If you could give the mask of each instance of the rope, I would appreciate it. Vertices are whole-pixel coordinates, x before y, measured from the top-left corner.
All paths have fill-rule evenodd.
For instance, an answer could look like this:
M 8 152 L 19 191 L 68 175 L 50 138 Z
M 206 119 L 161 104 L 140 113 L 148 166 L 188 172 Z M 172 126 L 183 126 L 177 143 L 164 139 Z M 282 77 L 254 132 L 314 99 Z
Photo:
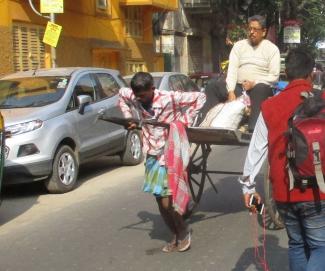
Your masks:
M 267 262 L 266 255 L 266 213 L 264 208 L 262 216 L 263 224 L 263 235 L 262 246 L 262 250 L 261 252 L 258 246 L 258 226 L 257 215 L 256 213 L 252 213 L 252 224 L 253 234 L 252 232 L 254 243 L 254 255 L 255 259 L 259 265 L 261 265 L 264 271 L 270 271 L 270 269 Z

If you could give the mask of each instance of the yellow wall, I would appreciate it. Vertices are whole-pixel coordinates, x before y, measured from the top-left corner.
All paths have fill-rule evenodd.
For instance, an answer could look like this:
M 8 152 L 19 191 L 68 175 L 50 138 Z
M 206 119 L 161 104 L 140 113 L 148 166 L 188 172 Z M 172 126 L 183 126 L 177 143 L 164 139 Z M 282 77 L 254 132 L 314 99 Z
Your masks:
M 163 57 L 154 53 L 152 30 L 152 13 L 159 6 L 175 6 L 176 0 L 156 0 L 150 5 L 143 6 L 143 18 L 144 34 L 142 39 L 126 37 L 124 27 L 124 6 L 120 4 L 120 0 L 111 0 L 111 7 L 106 11 L 102 11 L 96 10 L 95 0 L 65 0 L 64 7 L 64 14 L 56 14 L 56 23 L 62 26 L 61 36 L 56 49 L 58 66 L 101 66 L 118 69 L 124 74 L 125 72 L 125 61 L 137 60 L 145 62 L 149 71 L 162 70 Z M 46 26 L 48 20 L 37 15 L 33 12 L 27 0 L 2 0 L 0 3 L 0 33 L 3 41 L 0 44 L 0 74 L 8 73 L 13 71 L 12 56 L 12 22 L 20 22 Z M 46 66 L 49 67 L 51 63 L 50 58 L 46 56 Z M 46 45 L 46 55 L 50 57 L 50 47 Z M 35 0 L 35 7 L 39 11 L 39 3 Z M 164 8 L 160 11 L 166 11 Z
M 9 73 L 13 71 L 12 57 L 11 50 L 11 39 L 10 22 L 11 22 L 9 14 L 9 4 L 8 0 L 2 0 L 4 1 L 0 1 L 0 35 L 1 39 L 0 46 L 0 76 L 4 74 Z

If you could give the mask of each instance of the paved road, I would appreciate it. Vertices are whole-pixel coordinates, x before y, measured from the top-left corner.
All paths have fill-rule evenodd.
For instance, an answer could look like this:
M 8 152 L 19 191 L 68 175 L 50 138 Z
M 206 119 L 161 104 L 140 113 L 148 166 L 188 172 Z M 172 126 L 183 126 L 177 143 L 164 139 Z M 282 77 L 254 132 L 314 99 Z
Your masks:
M 120 167 L 117 159 L 102 159 L 83 166 L 78 189 L 69 193 L 60 195 L 48 195 L 40 184 L 18 186 L 7 188 L 4 194 L 4 200 L 0 209 L 0 271 L 7 271 L 56 271 L 135 270 L 139 271 L 150 270 L 175 270 L 260 271 L 264 270 L 257 262 L 254 256 L 254 240 L 263 238 L 263 230 L 260 219 L 256 222 L 243 207 L 240 189 L 235 176 L 216 175 L 212 177 L 219 191 L 218 195 L 207 185 L 198 210 L 189 222 L 193 232 L 193 244 L 190 252 L 166 254 L 159 251 L 166 240 L 167 231 L 159 215 L 153 197 L 140 191 L 143 173 L 143 165 L 132 167 Z M 287 238 L 284 230 L 266 230 L 266 254 L 272 271 L 288 271 L 287 262 Z M 236 147 L 215 147 L 210 157 L 209 169 L 224 169 L 240 171 L 244 159 L 245 149 Z M 262 253 L 261 243 L 257 241 L 257 246 Z

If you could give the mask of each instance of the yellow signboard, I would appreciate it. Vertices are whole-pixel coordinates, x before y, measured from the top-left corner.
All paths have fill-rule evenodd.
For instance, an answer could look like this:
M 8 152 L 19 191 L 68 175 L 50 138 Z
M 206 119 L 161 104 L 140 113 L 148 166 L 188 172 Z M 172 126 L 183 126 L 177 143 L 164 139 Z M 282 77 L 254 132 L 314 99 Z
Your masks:
M 53 47 L 56 47 L 59 39 L 62 28 L 62 26 L 55 24 L 51 22 L 48 22 L 47 25 L 44 35 L 43 40 L 43 42 Z
M 40 5 L 40 9 L 41 13 L 63 13 L 63 0 L 41 0 Z

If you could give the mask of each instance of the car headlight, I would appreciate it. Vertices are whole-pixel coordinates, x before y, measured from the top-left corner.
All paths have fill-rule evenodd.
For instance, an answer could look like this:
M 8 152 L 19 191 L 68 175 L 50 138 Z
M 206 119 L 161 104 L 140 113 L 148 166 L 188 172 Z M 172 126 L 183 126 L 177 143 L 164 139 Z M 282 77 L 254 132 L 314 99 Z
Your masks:
M 43 123 L 43 121 L 39 120 L 36 120 L 28 122 L 22 123 L 21 123 L 5 127 L 5 131 L 9 134 L 9 136 L 17 135 L 35 130 L 41 127 Z

